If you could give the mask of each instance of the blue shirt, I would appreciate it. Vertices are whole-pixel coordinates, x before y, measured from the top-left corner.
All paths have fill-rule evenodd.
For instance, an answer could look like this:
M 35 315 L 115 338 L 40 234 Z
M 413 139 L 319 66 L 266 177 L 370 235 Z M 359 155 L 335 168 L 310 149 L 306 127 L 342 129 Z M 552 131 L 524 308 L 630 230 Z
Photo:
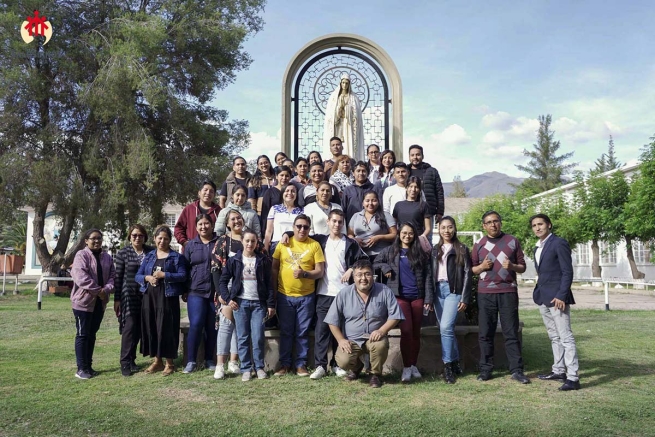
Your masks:
M 407 249 L 401 249 L 399 256 L 399 288 L 398 290 L 401 297 L 408 299 L 418 299 L 418 290 L 416 278 L 414 272 L 412 271 L 410 263 L 407 257 Z

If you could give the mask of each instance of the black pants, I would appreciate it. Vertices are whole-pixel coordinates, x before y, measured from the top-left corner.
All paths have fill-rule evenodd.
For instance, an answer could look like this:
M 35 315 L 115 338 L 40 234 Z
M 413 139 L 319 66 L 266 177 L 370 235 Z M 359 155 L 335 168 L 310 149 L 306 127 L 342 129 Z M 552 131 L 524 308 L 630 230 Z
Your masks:
M 491 294 L 487 293 L 478 293 L 479 325 L 480 370 L 492 371 L 493 367 L 494 347 L 494 339 L 498 321 L 498 316 L 500 313 L 501 324 L 510 371 L 512 373 L 523 370 L 523 362 L 521 354 L 521 343 L 518 336 L 519 325 L 518 304 L 518 293 L 513 292 Z
M 331 364 L 335 366 L 335 356 L 338 344 L 335 338 L 333 337 L 328 324 L 323 322 L 334 300 L 334 296 L 320 295 L 316 294 L 316 325 L 314 331 L 315 340 L 314 351 L 315 367 L 322 366 L 327 371 L 328 359 L 328 350 L 331 344 L 333 353 Z
M 93 312 L 87 312 L 73 309 L 76 325 L 75 350 L 78 370 L 89 370 L 92 366 L 92 359 L 96 338 L 96 334 L 100 327 L 104 314 L 103 302 L 97 297 Z
M 122 330 L 120 361 L 121 367 L 128 367 L 136 360 L 136 352 L 137 346 L 141 338 L 141 311 L 137 311 L 125 316 L 124 319 L 124 324 Z

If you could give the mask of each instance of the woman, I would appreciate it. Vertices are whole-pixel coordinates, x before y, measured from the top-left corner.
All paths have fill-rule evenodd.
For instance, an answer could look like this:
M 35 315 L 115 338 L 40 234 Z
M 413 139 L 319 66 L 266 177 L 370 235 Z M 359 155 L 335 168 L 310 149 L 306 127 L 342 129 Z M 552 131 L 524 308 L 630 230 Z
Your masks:
M 273 205 L 280 204 L 283 200 L 281 191 L 285 189 L 292 177 L 291 169 L 284 166 L 278 169 L 280 170 L 276 174 L 276 179 L 277 183 L 275 187 L 271 187 L 264 195 L 260 217 L 262 236 L 262 240 L 265 235 L 268 214 Z
M 92 361 L 97 332 L 100 327 L 109 298 L 108 296 L 114 291 L 115 270 L 111 256 L 102 250 L 103 234 L 97 229 L 90 229 L 84 234 L 85 248 L 76 253 L 72 266 L 71 276 L 73 280 L 73 286 L 71 294 L 72 309 L 76 323 L 75 349 L 77 365 L 76 378 L 86 380 L 99 374 L 92 367 Z
M 306 185 L 310 183 L 308 175 L 309 164 L 306 158 L 300 157 L 295 161 L 295 167 L 297 174 L 294 178 L 292 178 L 290 182 L 295 184 L 298 189 L 301 187 Z
M 367 163 L 368 173 L 368 178 L 371 183 L 374 184 L 378 181 L 382 169 L 381 166 L 381 159 L 379 146 L 375 144 L 370 144 L 367 148 L 367 155 L 368 159 Z
M 197 367 L 196 359 L 202 335 L 205 347 L 205 368 L 214 371 L 216 367 L 215 356 L 215 339 L 217 334 L 215 327 L 215 319 L 216 309 L 214 303 L 215 290 L 211 274 L 212 250 L 218 238 L 213 231 L 213 224 L 208 214 L 199 214 L 196 218 L 196 229 L 198 234 L 194 239 L 190 240 L 185 248 L 184 255 L 189 265 L 190 275 L 190 281 L 187 293 L 182 294 L 182 300 L 186 302 L 189 321 L 189 326 L 187 356 L 187 364 L 182 373 L 188 374 L 194 372 Z
M 263 197 L 268 189 L 275 185 L 276 181 L 274 172 L 271 165 L 270 159 L 265 155 L 260 155 L 257 159 L 257 169 L 253 176 L 248 183 L 248 201 L 257 214 L 261 215 Z
M 310 236 L 317 234 L 325 235 L 329 235 L 328 221 L 328 217 L 331 210 L 335 209 L 342 210 L 341 206 L 335 203 L 331 203 L 330 200 L 332 193 L 332 185 L 326 181 L 322 181 L 319 185 L 317 191 L 316 202 L 310 203 L 304 207 L 304 214 L 310 217 L 311 221 L 309 233 Z M 346 232 L 345 225 L 342 232 Z
M 274 169 L 275 174 L 277 174 L 279 170 L 283 165 L 283 162 L 287 159 L 288 159 L 287 155 L 283 152 L 279 152 L 275 155 L 274 159 L 276 166 Z
M 374 186 L 381 198 L 385 189 L 390 186 L 395 184 L 395 180 L 393 176 L 393 167 L 396 161 L 395 153 L 391 150 L 385 150 L 380 156 L 380 161 L 381 163 L 377 182 L 375 182 Z
M 251 208 L 251 204 L 246 200 L 247 196 L 246 188 L 238 184 L 233 191 L 232 199 L 225 208 L 220 211 L 214 229 L 217 236 L 221 236 L 225 234 L 226 230 L 225 224 L 228 211 L 235 209 L 239 211 L 244 218 L 245 226 L 253 230 L 258 234 L 261 234 L 260 220 L 256 212 Z
M 372 263 L 380 251 L 387 247 L 393 242 L 396 237 L 397 232 L 396 223 L 392 216 L 384 212 L 380 204 L 378 194 L 374 191 L 367 191 L 364 195 L 362 204 L 363 210 L 353 215 L 348 225 L 348 236 L 355 239 L 369 257 Z
M 242 249 L 233 256 L 229 257 L 220 277 L 219 290 L 222 299 L 232 311 L 236 325 L 238 349 L 241 366 L 242 381 L 250 381 L 253 369 L 259 379 L 266 379 L 267 375 L 264 369 L 265 342 L 264 327 L 264 320 L 275 315 L 275 304 L 271 276 L 271 264 L 268 257 L 256 250 L 258 246 L 258 235 L 251 230 L 247 229 L 242 232 Z M 252 341 L 252 355 L 249 349 Z
M 321 154 L 319 151 L 313 151 L 309 153 L 308 158 L 308 162 L 309 166 L 316 162 L 323 164 L 323 162 Z
M 444 376 L 445 382 L 450 384 L 455 383 L 455 374 L 462 373 L 459 363 L 459 354 L 457 342 L 454 331 L 457 313 L 465 311 L 470 302 L 472 277 L 470 252 L 468 248 L 458 240 L 455 220 L 451 216 L 446 216 L 441 219 L 438 227 L 440 238 L 432 252 L 432 259 L 433 281 L 435 285 L 435 308 L 440 327 L 442 350 L 442 359 L 444 363 Z
M 297 189 L 294 185 L 290 184 L 284 188 L 283 195 L 283 202 L 272 207 L 269 212 L 267 219 L 266 233 L 264 241 L 264 247 L 267 253 L 272 254 L 283 233 L 288 231 L 293 230 L 293 223 L 296 216 L 303 213 L 303 208 L 298 207 L 297 197 Z
M 417 176 L 410 176 L 406 183 L 406 200 L 397 202 L 394 207 L 392 214 L 397 223 L 411 222 L 417 230 L 419 236 L 429 238 L 432 232 L 432 221 L 433 216 L 429 214 L 429 209 L 427 203 L 422 200 L 422 182 Z
M 422 378 L 416 366 L 420 347 L 420 330 L 424 309 L 428 311 L 432 309 L 433 297 L 433 279 L 428 254 L 419 246 L 417 230 L 411 222 L 401 224 L 398 236 L 394 244 L 381 252 L 376 259 L 374 267 L 380 269 L 387 279 L 387 285 L 394 293 L 405 318 L 400 324 L 401 335 L 400 344 L 404 368 L 401 377 L 401 382 L 409 382 L 411 378 Z
M 340 196 L 343 194 L 343 190 L 354 183 L 354 177 L 351 171 L 351 158 L 347 155 L 342 155 L 337 158 L 335 162 L 335 166 L 337 170 L 333 173 L 329 180 L 330 183 L 336 187 L 338 191 Z
M 216 186 L 214 182 L 207 180 L 202 183 L 198 193 L 198 200 L 186 206 L 179 216 L 174 228 L 174 235 L 178 243 L 184 247 L 188 241 L 194 238 L 197 234 L 195 224 L 195 219 L 199 214 L 204 213 L 209 215 L 212 222 L 212 227 L 215 222 L 220 209 L 219 205 L 214 202 L 216 194 Z
M 296 171 L 294 163 L 294 161 L 288 158 L 284 160 L 282 166 L 286 166 L 290 168 L 294 177 L 296 176 Z
M 229 354 L 228 372 L 233 373 L 239 373 L 237 339 L 234 329 L 234 319 L 231 307 L 227 306 L 227 301 L 223 300 L 219 293 L 216 297 L 216 303 L 220 305 L 215 316 L 218 321 L 217 349 L 218 361 L 214 375 L 214 379 L 223 379 L 225 375 L 225 363 Z M 214 247 L 212 257 L 212 275 L 216 290 L 218 290 L 222 273 L 229 259 L 243 250 L 244 219 L 240 212 L 236 210 L 230 210 L 226 218 L 226 227 L 229 232 L 218 239 Z M 261 252 L 261 242 L 257 246 L 257 251 Z
M 115 281 L 114 310 L 119 322 L 121 334 L 121 347 L 120 358 L 121 372 L 123 376 L 129 376 L 139 370 L 135 362 L 136 356 L 136 348 L 141 338 L 141 310 L 143 296 L 139 290 L 139 286 L 135 280 L 136 274 L 146 254 L 150 253 L 155 248 L 144 244 L 148 238 L 146 230 L 141 224 L 133 224 L 128 230 L 130 243 L 117 253 L 115 259 L 115 268 L 116 272 Z
M 148 374 L 163 370 L 163 375 L 168 376 L 175 371 L 173 360 L 177 358 L 180 328 L 180 307 L 179 296 L 185 292 L 188 273 L 188 265 L 185 257 L 170 248 L 172 233 L 168 226 L 162 225 L 155 230 L 154 237 L 156 250 L 149 252 L 145 257 L 135 277 L 136 282 L 140 284 L 140 291 L 144 294 L 142 308 L 142 328 L 141 351 L 143 355 L 153 357 L 155 361 L 145 370 Z M 162 361 L 163 357 L 166 361 L 166 366 Z

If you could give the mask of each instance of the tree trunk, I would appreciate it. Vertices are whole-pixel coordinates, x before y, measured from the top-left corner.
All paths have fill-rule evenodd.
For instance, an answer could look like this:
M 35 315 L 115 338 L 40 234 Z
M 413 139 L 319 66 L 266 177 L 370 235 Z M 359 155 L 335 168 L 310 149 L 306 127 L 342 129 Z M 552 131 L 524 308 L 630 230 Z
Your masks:
M 602 278 L 602 269 L 600 265 L 600 253 L 598 241 L 594 239 L 591 246 L 592 248 L 592 265 L 591 263 L 592 271 L 592 277 L 597 278 Z
M 76 218 L 76 209 L 72 209 L 66 216 L 62 217 L 62 226 L 60 230 L 58 242 L 52 254 L 50 254 L 44 236 L 45 216 L 47 212 L 47 203 L 45 202 L 41 205 L 35 207 L 35 217 L 33 223 L 33 239 L 35 246 L 37 257 L 42 267 L 42 273 L 45 275 L 56 275 L 60 266 L 64 263 L 67 267 L 71 265 L 75 255 L 84 246 L 84 240 L 81 238 L 71 249 L 66 252 L 74 226 Z
M 631 270 L 633 280 L 634 279 L 642 279 L 646 276 L 643 272 L 639 271 L 635 263 L 632 245 L 632 237 L 625 237 L 626 244 L 626 248 L 627 256 Z

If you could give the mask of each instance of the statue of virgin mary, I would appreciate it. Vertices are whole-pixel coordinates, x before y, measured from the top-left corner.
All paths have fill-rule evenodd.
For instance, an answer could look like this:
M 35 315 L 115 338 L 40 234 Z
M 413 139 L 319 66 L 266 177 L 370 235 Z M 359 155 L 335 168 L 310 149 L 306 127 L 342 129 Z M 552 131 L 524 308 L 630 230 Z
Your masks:
M 324 156 L 331 156 L 329 149 L 329 140 L 333 137 L 337 137 L 341 138 L 343 145 L 343 153 L 358 161 L 366 161 L 366 155 L 364 141 L 362 111 L 359 99 L 352 91 L 350 77 L 347 73 L 343 73 L 340 78 L 340 83 L 331 94 L 328 100 L 325 114 L 324 131 L 323 137 L 324 141 L 325 152 Z

